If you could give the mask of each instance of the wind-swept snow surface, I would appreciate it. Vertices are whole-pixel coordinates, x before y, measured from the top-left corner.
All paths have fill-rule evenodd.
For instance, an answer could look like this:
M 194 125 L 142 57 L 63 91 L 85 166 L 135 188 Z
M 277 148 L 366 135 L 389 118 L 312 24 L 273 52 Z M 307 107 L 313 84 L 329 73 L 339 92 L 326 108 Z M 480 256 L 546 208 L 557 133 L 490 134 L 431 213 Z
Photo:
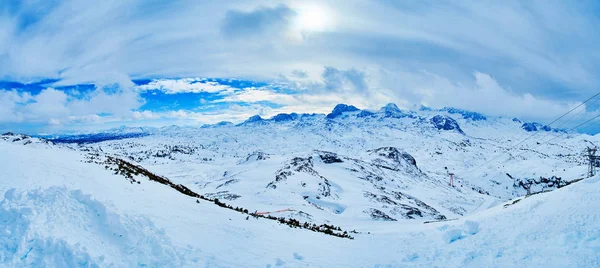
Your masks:
M 134 183 L 100 165 L 88 163 L 83 152 L 41 142 L 24 143 L 0 141 L 0 161 L 2 168 L 0 182 L 0 267 L 223 267 L 382 267 L 600 267 L 600 177 L 589 178 L 553 191 L 520 198 L 455 220 L 426 223 L 422 220 L 382 221 L 355 218 L 341 213 L 335 223 L 346 229 L 357 229 L 354 240 L 335 237 L 302 229 L 292 228 L 265 219 L 248 217 L 205 201 L 199 202 L 164 185 L 140 178 L 140 184 Z M 337 163 L 331 155 L 322 160 L 318 152 L 307 154 L 313 157 L 313 165 L 297 171 L 290 165 L 293 175 L 283 182 L 290 182 L 294 176 L 303 176 L 307 180 L 320 180 L 310 169 L 314 169 L 321 176 L 330 177 L 318 166 L 348 163 L 342 155 Z M 316 187 L 307 199 L 327 201 L 315 203 L 331 210 L 341 209 L 330 199 L 316 197 L 323 193 Z M 329 189 L 343 201 L 349 186 L 330 184 Z M 250 165 L 261 160 L 264 156 L 247 158 Z M 410 167 L 411 161 L 401 162 L 401 166 Z M 347 211 L 354 203 L 345 201 Z M 264 185 L 258 191 L 272 191 Z M 366 153 L 376 158 L 382 155 Z M 416 175 L 420 170 L 410 169 Z

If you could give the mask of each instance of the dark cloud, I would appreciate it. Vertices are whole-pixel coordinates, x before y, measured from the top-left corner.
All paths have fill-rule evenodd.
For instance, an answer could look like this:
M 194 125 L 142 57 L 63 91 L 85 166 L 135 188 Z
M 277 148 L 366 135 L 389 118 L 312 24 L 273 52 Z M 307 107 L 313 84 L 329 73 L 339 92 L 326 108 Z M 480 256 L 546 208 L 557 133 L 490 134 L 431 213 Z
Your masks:
M 229 38 L 244 37 L 280 32 L 289 26 L 292 20 L 296 15 L 295 11 L 285 5 L 279 5 L 275 7 L 259 7 L 252 11 L 248 12 L 233 10 L 229 10 L 226 14 L 225 18 L 221 27 L 221 32 L 224 36 Z

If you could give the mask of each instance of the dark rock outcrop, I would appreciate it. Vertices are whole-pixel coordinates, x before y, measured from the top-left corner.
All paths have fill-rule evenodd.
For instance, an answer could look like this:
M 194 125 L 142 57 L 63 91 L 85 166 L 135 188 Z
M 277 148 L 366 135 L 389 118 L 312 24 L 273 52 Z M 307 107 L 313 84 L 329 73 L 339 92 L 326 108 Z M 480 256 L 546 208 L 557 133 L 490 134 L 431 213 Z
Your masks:
M 363 212 L 369 215 L 372 219 L 376 220 L 387 221 L 397 221 L 397 220 L 389 216 L 383 212 L 377 209 L 371 208 L 367 209 L 366 208 Z
M 336 153 L 323 151 L 318 151 L 319 156 L 322 161 L 327 164 L 338 163 L 342 163 L 343 161 Z
M 462 134 L 464 134 L 464 133 L 456 121 L 452 118 L 448 116 L 438 115 L 437 115 L 430 119 L 430 121 L 435 128 L 439 130 L 452 131 L 456 131 Z

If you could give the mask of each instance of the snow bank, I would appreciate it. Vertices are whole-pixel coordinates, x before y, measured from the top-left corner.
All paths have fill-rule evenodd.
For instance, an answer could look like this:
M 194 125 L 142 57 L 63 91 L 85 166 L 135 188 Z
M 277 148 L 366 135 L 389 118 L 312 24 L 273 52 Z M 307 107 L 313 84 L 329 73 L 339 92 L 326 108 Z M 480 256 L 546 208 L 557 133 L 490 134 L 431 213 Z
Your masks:
M 478 234 L 479 230 L 479 223 L 475 221 L 470 220 L 466 220 L 461 228 L 450 229 L 445 232 L 443 236 L 443 240 L 447 243 L 451 243 L 458 240 L 462 239 L 470 235 Z
M 451 243 L 460 239 L 464 237 L 461 229 L 450 229 L 445 232 L 443 236 L 443 240 L 447 243 Z
M 0 204 L 0 267 L 104 267 L 108 266 L 125 267 L 152 265 L 157 266 L 179 266 L 183 264 L 182 253 L 176 249 L 162 231 L 157 229 L 148 219 L 131 217 L 117 214 L 101 203 L 80 191 L 69 190 L 63 187 L 53 187 L 43 190 L 19 191 L 15 189 L 8 190 Z
M 471 220 L 466 220 L 464 224 L 463 229 L 466 234 L 473 235 L 479 232 L 479 223 Z

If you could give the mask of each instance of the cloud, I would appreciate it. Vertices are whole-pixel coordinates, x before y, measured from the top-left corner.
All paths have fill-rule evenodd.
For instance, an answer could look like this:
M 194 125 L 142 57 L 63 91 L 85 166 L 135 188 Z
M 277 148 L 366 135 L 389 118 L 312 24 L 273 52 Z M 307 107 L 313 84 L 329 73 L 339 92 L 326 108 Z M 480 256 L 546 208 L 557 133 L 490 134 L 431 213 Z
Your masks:
M 68 118 L 68 122 L 71 123 L 77 124 L 88 123 L 92 123 L 99 122 L 102 120 L 101 117 L 95 114 L 89 114 L 91 115 L 75 116 L 69 116 Z M 56 120 L 56 121 L 60 123 L 60 121 Z
M 252 88 L 248 88 L 238 93 L 228 96 L 220 100 L 217 100 L 217 102 L 244 102 L 253 103 L 265 101 L 286 105 L 298 102 L 294 96 L 285 94 L 280 94 L 270 89 L 263 88 L 261 89 Z
M 238 103 L 267 104 L 278 105 L 278 109 L 269 107 L 269 113 L 262 114 L 272 116 L 274 112 L 323 113 L 327 113 L 338 103 L 350 103 L 365 108 L 372 108 L 389 103 L 390 99 L 385 96 L 383 91 L 370 92 L 366 71 L 355 69 L 342 70 L 332 67 L 325 67 L 321 73 L 321 79 L 316 81 L 308 79 L 297 80 L 293 73 L 290 81 L 287 76 L 283 76 L 272 84 L 264 87 L 242 89 L 215 101 L 219 103 Z
M 431 81 L 429 86 L 425 85 L 415 88 L 414 94 L 420 98 L 421 103 L 434 106 L 439 108 L 445 106 L 463 108 L 481 112 L 490 115 L 496 116 L 519 117 L 530 120 L 541 120 L 546 121 L 559 116 L 574 107 L 579 103 L 575 101 L 557 101 L 538 98 L 529 93 L 514 93 L 501 86 L 493 77 L 487 74 L 476 71 L 473 75 L 474 79 L 473 84 L 467 85 L 454 83 L 444 78 L 431 74 L 422 74 Z
M 469 1 L 405 2 L 387 0 L 270 1 L 264 0 L 223 2 L 186 0 L 176 1 L 64 1 L 3 1 L 0 5 L 0 78 L 26 83 L 46 78 L 60 80 L 42 93 L 0 90 L 0 122 L 6 122 L 99 123 L 108 120 L 156 120 L 169 117 L 168 111 L 145 107 L 139 92 L 158 90 L 168 95 L 165 102 L 179 93 L 200 94 L 193 107 L 168 106 L 176 112 L 221 105 L 214 110 L 226 114 L 235 102 L 245 102 L 254 108 L 242 107 L 239 116 L 251 111 L 268 113 L 294 109 L 300 111 L 328 111 L 334 103 L 345 102 L 368 108 L 375 108 L 389 102 L 395 102 L 406 109 L 420 104 L 435 106 L 454 106 L 496 115 L 511 115 L 543 121 L 596 93 L 600 82 L 596 75 L 600 70 L 600 38 L 595 27 L 600 21 L 595 13 L 600 5 L 594 1 L 544 2 L 499 1 L 482 3 Z M 294 38 L 307 14 L 312 10 L 322 11 L 333 26 L 310 33 L 310 38 Z M 267 82 L 270 86 L 238 87 L 186 77 L 231 77 Z M 58 88 L 62 85 L 74 85 L 88 82 L 102 88 L 118 84 L 119 91 L 68 92 Z M 154 79 L 151 84 L 134 87 L 130 79 Z M 185 113 L 189 118 L 201 118 L 201 114 Z M 221 101 L 205 97 L 218 93 Z
M 332 67 L 326 67 L 322 75 L 323 81 L 324 79 L 326 89 L 333 91 L 343 92 L 346 91 L 358 91 L 363 92 L 368 89 L 367 85 L 365 81 L 365 73 L 353 68 L 348 70 L 342 71 Z
M 268 34 L 271 35 L 278 35 L 290 27 L 294 16 L 296 16 L 296 12 L 283 3 L 275 7 L 266 7 L 262 6 L 248 12 L 233 10 L 229 10 L 226 14 L 220 29 L 222 34 L 226 37 L 231 38 L 236 38 L 257 36 L 264 37 Z
M 44 90 L 39 94 L 34 96 L 32 103 L 25 105 L 23 110 L 27 112 L 26 117 L 36 118 L 40 118 L 49 117 L 56 120 L 56 117 L 64 117 L 69 115 L 69 110 L 66 106 L 67 102 L 67 96 L 64 92 L 56 90 L 52 88 L 47 88 L 49 89 Z
M 34 95 L 16 90 L 0 90 L 0 122 L 40 123 L 50 125 L 95 125 L 120 122 L 130 124 L 136 121 L 152 124 L 198 124 L 226 121 L 240 122 L 255 114 L 270 117 L 278 113 L 328 113 L 337 103 L 349 103 L 365 109 L 376 110 L 390 102 L 396 103 L 402 108 L 415 110 L 420 104 L 436 108 L 455 107 L 477 111 L 488 115 L 518 117 L 528 120 L 550 120 L 578 104 L 577 102 L 559 101 L 538 98 L 529 93 L 516 93 L 504 87 L 490 75 L 480 72 L 473 72 L 471 80 L 459 83 L 442 76 L 428 72 L 393 72 L 382 68 L 350 69 L 345 70 L 329 67 L 323 69 L 320 80 L 302 79 L 289 82 L 285 75 L 277 81 L 256 87 L 256 82 L 241 80 L 229 80 L 236 88 L 212 80 L 195 78 L 183 79 L 158 79 L 134 88 L 122 88 L 118 85 L 105 85 L 84 93 L 70 90 L 59 90 L 49 87 Z M 203 98 L 193 99 L 193 95 L 181 94 L 183 99 L 175 97 L 172 101 L 187 101 L 191 104 L 181 103 L 187 108 L 151 109 L 142 107 L 145 101 L 139 94 L 148 90 L 159 90 L 176 97 L 179 93 L 202 94 Z
M 139 120 L 142 119 L 155 119 L 159 118 L 158 115 L 157 115 L 151 111 L 144 110 L 146 111 L 135 111 L 132 113 L 133 117 L 133 119 Z
M 21 105 L 23 105 L 33 98 L 30 93 L 20 93 L 16 90 L 0 90 L 0 123 L 5 122 L 20 122 L 23 120 L 22 115 L 16 108 Z
M 68 0 L 23 2 L 0 18 L 0 76 L 23 80 L 42 78 L 60 78 L 71 83 L 96 82 L 108 73 L 117 73 L 136 78 L 159 77 L 218 77 L 273 78 L 280 74 L 310 67 L 319 70 L 326 66 L 347 70 L 354 68 L 380 67 L 402 71 L 426 70 L 456 81 L 467 81 L 474 69 L 491 74 L 502 84 L 510 85 L 512 90 L 544 96 L 577 99 L 593 90 L 600 84 L 595 75 L 599 70 L 600 50 L 596 45 L 600 39 L 593 26 L 600 22 L 593 12 L 598 5 L 593 2 L 554 2 L 541 4 L 534 2 L 524 4 L 518 1 L 505 1 L 493 3 L 475 3 L 459 1 L 441 1 L 434 4 L 421 2 L 407 3 L 385 0 L 351 2 L 334 0 L 305 3 L 301 1 L 235 1 L 224 5 L 218 1 L 143 1 L 135 0 L 90 2 Z M 310 39 L 294 42 L 280 38 L 291 26 L 296 15 L 306 6 L 328 10 L 327 17 L 335 20 L 335 28 L 311 34 Z M 543 91 L 551 85 L 555 92 Z
M 230 92 L 234 90 L 229 86 L 221 84 L 215 81 L 207 81 L 206 79 L 196 78 L 185 78 L 183 79 L 157 79 L 147 84 L 138 86 L 136 88 L 143 91 L 152 90 L 160 90 L 167 94 L 190 93 L 209 92 L 207 93 L 226 92 Z
M 303 78 L 308 78 L 308 73 L 306 71 L 298 70 L 294 70 L 291 72 L 291 76 L 295 77 L 296 78 L 305 79 Z
M 498 81 L 488 74 L 480 72 L 473 72 L 471 80 L 459 83 L 442 76 L 425 71 L 417 72 L 393 72 L 380 68 L 360 70 L 354 69 L 344 70 L 328 67 L 322 73 L 323 81 L 319 83 L 312 81 L 306 81 L 304 86 L 298 86 L 305 89 L 292 92 L 280 92 L 268 87 L 243 89 L 216 102 L 239 102 L 259 104 L 263 101 L 281 106 L 277 111 L 298 112 L 309 112 L 318 111 L 324 113 L 330 111 L 333 106 L 339 103 L 350 103 L 362 108 L 376 110 L 388 103 L 393 102 L 405 109 L 417 109 L 421 104 L 435 108 L 454 107 L 476 111 L 493 116 L 519 117 L 525 119 L 547 121 L 555 118 L 579 104 L 577 101 L 559 101 L 540 98 L 528 93 L 517 93 L 500 85 Z M 296 81 L 294 85 L 301 83 Z
M 116 116 L 129 116 L 132 110 L 138 109 L 144 102 L 144 100 L 140 98 L 138 94 L 131 89 L 116 87 L 114 92 L 107 92 L 106 88 L 100 88 L 98 87 L 83 99 L 75 99 L 70 101 L 67 106 L 74 114 L 100 114 L 104 113 Z
M 0 123 L 46 123 L 52 125 L 71 123 L 75 124 L 84 123 L 101 122 L 105 117 L 120 118 L 130 118 L 136 116 L 132 112 L 140 107 L 143 103 L 138 94 L 127 88 L 123 89 L 116 85 L 113 87 L 97 87 L 92 91 L 85 94 L 77 93 L 79 94 L 69 94 L 65 91 L 56 89 L 51 87 L 41 90 L 38 94 L 32 95 L 31 93 L 17 90 L 0 90 Z

